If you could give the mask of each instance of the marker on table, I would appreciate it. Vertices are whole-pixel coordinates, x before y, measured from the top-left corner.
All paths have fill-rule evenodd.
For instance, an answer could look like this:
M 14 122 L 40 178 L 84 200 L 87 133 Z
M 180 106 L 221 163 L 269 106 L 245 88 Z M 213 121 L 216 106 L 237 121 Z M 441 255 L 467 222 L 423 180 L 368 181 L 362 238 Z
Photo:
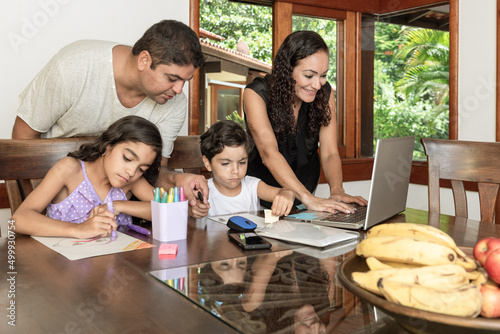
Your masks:
M 127 225 L 128 228 L 138 233 L 149 236 L 151 235 L 151 231 L 146 228 L 137 225 L 131 224 Z
M 112 203 L 112 201 L 108 199 L 107 204 L 107 210 L 113 213 L 114 213 L 113 201 Z M 117 234 L 116 230 L 112 230 L 111 233 L 111 237 L 112 239 L 116 239 L 117 238 Z

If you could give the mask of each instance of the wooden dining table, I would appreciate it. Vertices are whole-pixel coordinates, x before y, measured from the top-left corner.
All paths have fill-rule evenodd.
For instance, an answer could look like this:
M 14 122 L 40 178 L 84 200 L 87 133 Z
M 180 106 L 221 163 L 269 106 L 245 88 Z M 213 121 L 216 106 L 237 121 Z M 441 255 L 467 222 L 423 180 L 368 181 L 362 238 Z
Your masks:
M 154 239 L 131 232 L 132 236 L 154 244 L 157 247 L 94 257 L 71 261 L 31 237 L 10 232 L 0 238 L 0 259 L 3 277 L 0 283 L 0 314 L 0 333 L 50 333 L 54 334 L 69 333 L 238 333 L 243 331 L 233 326 L 155 278 L 151 272 L 167 269 L 198 265 L 214 261 L 291 250 L 297 251 L 303 246 L 271 239 L 272 249 L 244 251 L 228 240 L 226 226 L 209 220 L 201 221 L 189 220 L 187 240 L 174 241 L 178 246 L 178 252 L 175 258 L 159 258 L 158 249 L 161 243 Z M 459 246 L 472 248 L 478 240 L 490 236 L 500 237 L 500 226 L 446 215 L 431 218 L 426 211 L 408 209 L 392 218 L 387 222 L 408 222 L 432 225 L 450 234 Z M 335 282 L 343 301 L 336 318 L 330 321 L 330 331 L 339 333 L 383 331 L 388 325 L 375 318 L 371 312 L 363 312 L 363 306 L 357 298 L 351 295 Z M 340 260 L 350 254 L 340 254 Z

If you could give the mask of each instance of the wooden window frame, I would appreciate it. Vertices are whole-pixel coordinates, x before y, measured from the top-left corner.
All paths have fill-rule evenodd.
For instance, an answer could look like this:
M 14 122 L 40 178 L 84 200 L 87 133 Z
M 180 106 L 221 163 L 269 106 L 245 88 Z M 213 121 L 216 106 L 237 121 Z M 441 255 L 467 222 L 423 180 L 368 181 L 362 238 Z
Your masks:
M 220 84 L 210 83 L 209 85 L 211 89 L 210 118 L 210 123 L 214 125 L 214 120 L 217 120 L 218 116 L 218 89 L 239 89 L 239 96 L 240 110 L 238 110 L 239 116 L 243 118 L 243 90 L 244 89 L 232 86 L 228 86 Z M 237 83 L 240 84 L 242 83 Z
M 288 34 L 292 32 L 292 14 L 317 14 L 317 8 L 321 8 L 321 17 L 325 17 L 324 13 L 331 10 L 337 13 L 345 12 L 345 55 L 345 99 L 344 103 L 346 122 L 345 148 L 339 147 L 342 153 L 343 175 L 344 181 L 370 180 L 373 163 L 373 158 L 363 158 L 361 146 L 362 124 L 363 116 L 361 108 L 361 78 L 362 52 L 361 47 L 362 25 L 362 13 L 376 13 L 382 8 L 389 8 L 393 11 L 442 2 L 435 0 L 421 0 L 414 2 L 399 2 L 396 7 L 391 0 L 383 0 L 371 2 L 353 2 L 349 0 L 339 0 L 332 4 L 327 3 L 322 0 L 247 0 L 243 2 L 264 5 L 271 5 L 273 10 L 273 55 Z M 449 0 L 450 8 L 449 24 L 450 44 L 450 76 L 449 83 L 450 87 L 449 110 L 449 139 L 458 139 L 458 8 L 459 0 Z M 191 85 L 196 85 L 197 78 L 193 78 L 190 82 L 189 134 L 197 134 L 198 122 L 198 89 L 191 89 Z M 427 171 L 425 162 L 413 162 L 411 182 L 419 184 L 427 184 Z M 195 31 L 199 31 L 199 0 L 190 0 L 190 25 Z M 322 175 L 320 182 L 326 182 Z M 500 135 L 497 131 L 497 137 L 500 141 Z M 497 91 L 498 100 L 500 101 L 500 95 Z M 324 8 L 330 6 L 337 8 Z

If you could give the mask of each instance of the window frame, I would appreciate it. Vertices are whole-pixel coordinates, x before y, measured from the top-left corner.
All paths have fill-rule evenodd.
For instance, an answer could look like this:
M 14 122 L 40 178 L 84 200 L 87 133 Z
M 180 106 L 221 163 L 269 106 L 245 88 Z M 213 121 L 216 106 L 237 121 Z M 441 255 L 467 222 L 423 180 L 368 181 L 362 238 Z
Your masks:
M 380 0 L 379 3 L 362 4 L 371 8 L 356 8 L 360 4 L 347 1 L 341 1 L 331 4 L 318 0 L 311 1 L 293 0 L 272 1 L 266 0 L 236 0 L 234 1 L 260 5 L 271 5 L 273 13 L 273 56 L 287 35 L 292 32 L 292 14 L 308 15 L 321 12 L 320 17 L 325 17 L 325 13 L 335 13 L 334 16 L 345 12 L 344 30 L 343 34 L 345 38 L 344 59 L 345 67 L 344 79 L 345 99 L 344 103 L 345 117 L 345 145 L 338 147 L 342 157 L 343 181 L 349 181 L 370 180 L 373 163 L 373 158 L 362 158 L 362 122 L 368 118 L 369 109 L 361 110 L 362 91 L 366 90 L 366 86 L 362 87 L 362 63 L 366 62 L 361 49 L 363 32 L 362 27 L 362 13 L 376 13 L 378 9 L 392 7 L 387 5 L 388 0 Z M 458 0 L 449 0 L 450 10 L 449 22 L 450 46 L 450 70 L 449 127 L 449 139 L 458 139 L 458 4 Z M 426 162 L 414 162 L 410 182 L 420 184 L 427 184 Z M 196 100 L 198 95 L 197 90 L 190 90 L 190 101 L 195 100 L 193 104 L 190 103 L 189 129 L 197 129 L 198 119 Z M 195 31 L 199 31 L 199 0 L 190 0 L 190 10 L 191 26 Z M 417 4 L 420 6 L 438 3 L 443 1 L 431 0 L 422 0 Z M 398 3 L 405 9 L 412 7 L 412 3 Z M 329 6 L 335 6 L 342 9 L 324 8 Z M 326 182 L 322 175 L 320 183 Z M 371 106 L 371 117 L 373 117 L 373 106 Z M 188 133 L 198 134 L 196 130 Z M 393 8 L 394 12 L 400 8 Z M 194 78 L 190 83 L 198 80 Z M 191 126 L 196 123 L 196 127 Z

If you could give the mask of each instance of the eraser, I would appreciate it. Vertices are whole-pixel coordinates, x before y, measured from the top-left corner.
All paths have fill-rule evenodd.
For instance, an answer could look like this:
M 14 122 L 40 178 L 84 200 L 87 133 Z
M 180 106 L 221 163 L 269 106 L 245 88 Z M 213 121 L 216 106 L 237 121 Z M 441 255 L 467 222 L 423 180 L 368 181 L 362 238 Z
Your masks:
M 279 216 L 277 216 L 272 214 L 272 210 L 268 209 L 266 209 L 264 210 L 265 216 L 265 223 L 273 223 L 279 220 Z
M 161 255 L 176 255 L 177 253 L 178 245 L 176 244 L 161 244 L 159 248 L 159 250 L 158 254 Z

